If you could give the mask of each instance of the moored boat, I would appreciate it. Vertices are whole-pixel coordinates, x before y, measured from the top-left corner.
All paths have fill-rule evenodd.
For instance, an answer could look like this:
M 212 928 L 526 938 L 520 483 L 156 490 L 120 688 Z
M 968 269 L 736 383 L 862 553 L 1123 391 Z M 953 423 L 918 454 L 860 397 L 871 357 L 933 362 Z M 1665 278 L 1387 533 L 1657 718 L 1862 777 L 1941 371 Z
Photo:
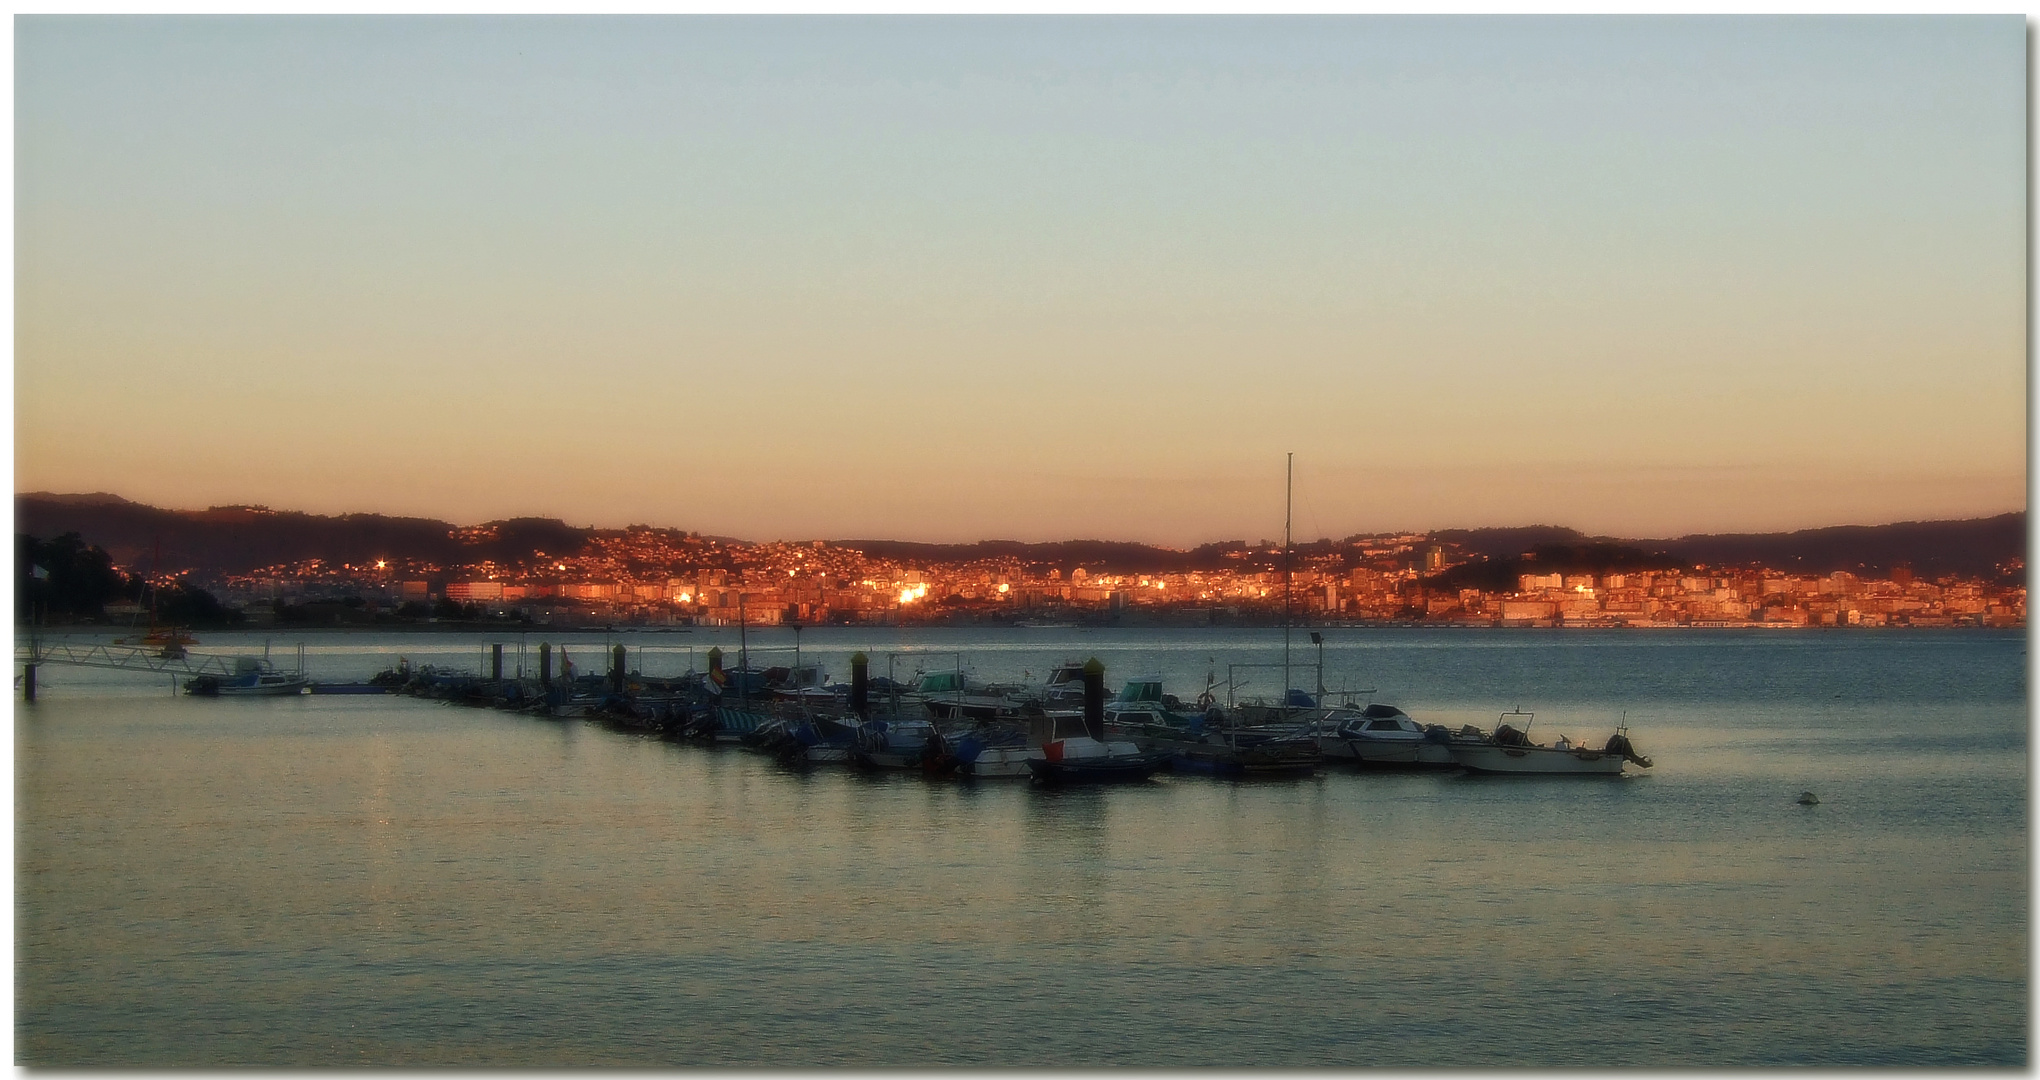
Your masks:
M 1621 727 L 1599 750 L 1587 744 L 1574 744 L 1562 734 L 1553 745 L 1531 743 L 1527 735 L 1529 712 L 1504 713 L 1493 734 L 1481 740 L 1455 738 L 1445 742 L 1455 763 L 1473 773 L 1512 775 L 1621 776 L 1625 765 L 1632 763 L 1643 769 L 1652 767 L 1652 760 L 1637 753 L 1627 737 L 1626 727 Z M 1526 717 L 1525 727 L 1519 730 L 1506 721 L 1511 716 Z
M 1428 729 L 1391 704 L 1373 703 L 1358 711 L 1347 707 L 1330 708 L 1318 722 L 1316 740 L 1325 758 L 1369 768 L 1457 768 L 1446 742 L 1426 735 Z
M 848 749 L 849 760 L 856 765 L 871 769 L 922 769 L 931 752 L 939 753 L 942 748 L 939 735 L 930 720 L 896 716 L 865 721 L 858 726 L 855 742 Z
M 1035 779 L 1049 784 L 1135 782 L 1147 780 L 1167 763 L 1170 755 L 1164 751 L 1143 750 L 1131 740 L 1100 740 L 1090 733 L 1081 716 L 1064 715 L 1049 718 L 1061 725 L 1056 737 L 1031 750 L 1025 760 Z M 1071 724 L 1083 734 L 1070 732 Z
M 188 680 L 185 685 L 186 693 L 198 696 L 234 697 L 239 696 L 286 696 L 306 693 L 311 681 L 301 673 L 277 671 L 265 661 L 243 657 L 236 659 L 234 673 L 230 675 L 201 675 Z
M 1025 759 L 1036 780 L 1050 784 L 1135 782 L 1147 780 L 1169 760 L 1167 751 L 1146 749 L 1130 739 L 1108 739 L 1104 715 L 1103 666 L 1094 658 L 1083 665 L 1084 705 L 1082 713 L 1063 712 L 1045 713 L 1033 720 L 1030 740 L 1038 744 Z
M 1033 773 L 1027 763 L 1033 749 L 1028 744 L 1027 733 L 1016 726 L 1000 725 L 982 725 L 976 729 L 963 733 L 953 740 L 953 751 L 959 775 L 972 779 L 1005 779 L 1030 777 Z

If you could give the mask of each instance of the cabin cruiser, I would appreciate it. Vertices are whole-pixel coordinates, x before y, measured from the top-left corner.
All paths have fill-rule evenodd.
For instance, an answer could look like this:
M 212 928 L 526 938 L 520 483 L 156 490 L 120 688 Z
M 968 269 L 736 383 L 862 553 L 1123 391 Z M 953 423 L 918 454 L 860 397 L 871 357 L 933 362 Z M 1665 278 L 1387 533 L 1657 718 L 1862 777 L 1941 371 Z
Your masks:
M 903 696 L 909 701 L 918 702 L 928 715 L 937 720 L 967 719 L 972 720 L 988 720 L 1018 716 L 1022 703 L 1009 686 L 975 684 L 959 670 L 922 672 L 911 694 Z
M 1360 710 L 1340 706 L 1327 710 L 1317 725 L 1316 741 L 1325 758 L 1366 767 L 1395 768 L 1450 768 L 1457 767 L 1447 744 L 1426 736 L 1427 729 L 1392 705 L 1373 703 Z
M 1059 664 L 1051 670 L 1045 683 L 1035 695 L 1041 707 L 1046 711 L 1063 710 L 1080 710 L 1083 706 L 1083 662 L 1072 660 Z M 1113 700 L 1113 696 L 1107 691 L 1106 700 Z
M 1531 743 L 1527 734 L 1532 714 L 1519 711 L 1503 714 L 1492 735 L 1480 740 L 1448 737 L 1438 740 L 1446 746 L 1455 763 L 1473 773 L 1532 775 L 1621 776 L 1626 762 L 1642 768 L 1652 768 L 1652 760 L 1636 753 L 1623 726 L 1598 750 L 1586 744 L 1574 744 L 1562 734 L 1553 745 Z M 1518 729 L 1507 721 L 1513 716 L 1525 717 L 1524 728 Z
M 1136 740 L 1202 738 L 1207 726 L 1216 727 L 1223 723 L 1220 713 L 1211 710 L 1201 714 L 1181 710 L 1181 701 L 1162 692 L 1162 680 L 1156 676 L 1137 676 L 1128 680 L 1116 696 L 1108 695 L 1102 712 L 1107 732 Z M 1077 705 L 1081 707 L 1081 688 L 1079 684 Z

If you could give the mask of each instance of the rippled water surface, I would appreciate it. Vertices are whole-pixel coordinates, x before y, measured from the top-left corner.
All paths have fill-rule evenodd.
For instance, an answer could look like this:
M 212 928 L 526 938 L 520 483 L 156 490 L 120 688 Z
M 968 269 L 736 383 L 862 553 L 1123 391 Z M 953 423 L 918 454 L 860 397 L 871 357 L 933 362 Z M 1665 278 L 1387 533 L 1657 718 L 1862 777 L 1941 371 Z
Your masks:
M 1424 721 L 1491 724 L 1503 708 L 1535 710 L 1534 734 L 1603 740 L 1623 716 L 1656 769 L 1618 782 L 1326 773 L 1308 781 L 1232 783 L 1187 777 L 1095 791 L 785 771 L 752 755 L 677 745 L 583 721 L 551 721 L 399 698 L 326 697 L 233 701 L 173 697 L 163 676 L 45 667 L 40 702 L 15 708 L 17 1052 L 21 1064 L 102 1066 L 375 1064 L 578 1065 L 1528 1065 L 2025 1064 L 2028 1038 L 2026 638 L 2016 633 L 1506 632 L 1327 630 L 1325 684 L 1370 689 Z M 877 630 L 806 630 L 802 650 L 842 676 L 853 648 L 871 652 L 876 672 L 958 664 L 986 678 L 1040 677 L 1054 661 L 1096 655 L 1119 677 L 1155 673 L 1186 698 L 1234 665 L 1280 660 L 1281 631 Z M 478 668 L 487 637 L 275 635 L 276 656 L 326 678 L 363 678 L 398 658 Z M 736 631 L 619 636 L 648 671 L 679 670 Z M 605 638 L 533 633 L 580 659 L 595 665 Z M 209 634 L 196 651 L 261 652 L 261 636 Z M 1314 686 L 1319 654 L 1297 633 L 1292 680 Z M 784 662 L 791 634 L 749 634 L 757 659 Z M 1278 693 L 1281 670 L 1237 668 L 1250 693 Z

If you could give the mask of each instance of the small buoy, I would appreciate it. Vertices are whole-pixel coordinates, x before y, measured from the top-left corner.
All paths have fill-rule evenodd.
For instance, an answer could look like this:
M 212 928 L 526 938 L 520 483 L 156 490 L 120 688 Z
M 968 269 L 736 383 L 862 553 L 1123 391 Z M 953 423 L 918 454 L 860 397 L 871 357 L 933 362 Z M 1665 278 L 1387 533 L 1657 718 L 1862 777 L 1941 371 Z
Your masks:
M 1810 791 L 1806 791 L 1801 793 L 1797 800 L 1798 804 L 1807 806 L 1818 805 L 1820 801 L 1816 795 Z

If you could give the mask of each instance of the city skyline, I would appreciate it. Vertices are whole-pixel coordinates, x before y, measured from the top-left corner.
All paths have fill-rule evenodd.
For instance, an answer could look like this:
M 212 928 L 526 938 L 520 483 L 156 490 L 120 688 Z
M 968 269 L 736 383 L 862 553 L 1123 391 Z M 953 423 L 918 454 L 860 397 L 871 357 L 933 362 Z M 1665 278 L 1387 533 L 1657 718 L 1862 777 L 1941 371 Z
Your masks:
M 23 18 L 17 21 L 16 491 L 107 491 L 162 506 L 258 503 L 316 513 L 381 512 L 477 522 L 532 514 L 611 528 L 639 522 L 757 540 L 861 536 L 951 542 L 1099 537 L 1175 546 L 1275 535 L 1283 518 L 1283 453 L 1295 452 L 1297 537 L 1541 523 L 1630 538 L 1976 517 L 2025 508 L 2025 25 L 2000 18 L 857 18 Z

